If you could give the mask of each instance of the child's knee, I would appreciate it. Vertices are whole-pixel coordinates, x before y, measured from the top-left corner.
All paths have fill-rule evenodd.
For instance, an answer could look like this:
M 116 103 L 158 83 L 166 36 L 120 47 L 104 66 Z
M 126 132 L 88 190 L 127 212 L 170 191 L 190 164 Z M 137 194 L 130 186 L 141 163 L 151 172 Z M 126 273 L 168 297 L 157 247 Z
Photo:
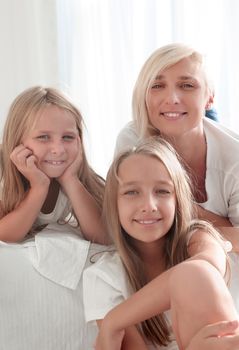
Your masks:
M 185 310 L 188 304 L 190 308 L 195 308 L 215 306 L 217 301 L 217 297 L 220 297 L 220 309 L 221 307 L 221 299 L 231 300 L 230 294 L 223 278 L 216 268 L 206 261 L 200 260 L 189 260 L 175 267 L 170 279 L 170 291 L 172 300 L 179 305 L 182 304 Z
M 231 297 L 223 278 L 216 268 L 206 261 L 200 260 L 189 260 L 175 267 L 170 278 L 170 290 L 171 306 L 173 327 L 177 337 L 178 336 L 183 346 L 185 345 L 197 331 L 207 324 L 229 319 L 233 319 L 237 317 Z

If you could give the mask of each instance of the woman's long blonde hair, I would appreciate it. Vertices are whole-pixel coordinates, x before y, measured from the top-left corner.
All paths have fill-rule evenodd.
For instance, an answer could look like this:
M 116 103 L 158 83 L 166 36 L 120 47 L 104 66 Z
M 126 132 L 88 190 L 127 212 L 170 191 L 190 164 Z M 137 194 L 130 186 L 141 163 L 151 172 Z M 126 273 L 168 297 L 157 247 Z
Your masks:
M 86 157 L 84 149 L 82 132 L 83 126 L 83 121 L 82 116 L 78 108 L 71 102 L 70 98 L 55 88 L 36 86 L 28 89 L 24 91 L 19 95 L 15 99 L 10 107 L 4 129 L 0 155 L 1 171 L 2 199 L 2 206 L 3 216 L 12 211 L 23 199 L 29 188 L 29 183 L 25 177 L 21 174 L 10 159 L 10 155 L 16 146 L 18 146 L 22 141 L 23 136 L 27 134 L 34 126 L 39 116 L 39 112 L 51 104 L 70 113 L 74 119 L 77 127 L 82 144 L 82 155 L 83 159 L 82 166 L 79 176 L 82 183 L 92 195 L 95 199 L 100 207 L 102 207 L 104 188 L 104 182 L 102 178 L 95 173 L 88 163 Z
M 203 55 L 191 47 L 181 43 L 172 43 L 156 50 L 145 62 L 138 76 L 134 89 L 132 100 L 132 108 L 133 118 L 139 135 L 142 139 L 146 136 L 159 135 L 159 130 L 155 129 L 150 123 L 147 108 L 147 98 L 149 90 L 156 77 L 164 70 L 174 65 L 183 59 L 189 57 L 202 68 L 208 95 L 214 95 L 213 86 L 208 73 Z
M 130 150 L 121 153 L 113 162 L 108 172 L 106 182 L 103 212 L 108 231 L 111 235 L 128 275 L 133 291 L 137 291 L 148 282 L 144 273 L 144 262 L 142 261 L 134 244 L 134 239 L 127 234 L 122 227 L 119 219 L 117 203 L 119 179 L 118 174 L 120 166 L 125 159 L 135 154 L 145 155 L 156 159 L 164 164 L 173 182 L 176 199 L 176 206 L 174 222 L 165 237 L 166 239 L 164 252 L 165 266 L 169 268 L 188 258 L 187 245 L 190 232 L 196 229 L 202 229 L 207 231 L 217 239 L 221 240 L 219 233 L 207 222 L 196 220 L 193 218 L 195 217 L 192 203 L 193 200 L 190 187 L 190 183 L 186 172 L 182 166 L 172 146 L 160 137 L 152 137 L 139 142 L 137 146 Z M 143 331 L 146 338 L 155 344 L 166 345 L 170 340 L 170 332 L 164 315 L 159 315 L 141 323 Z

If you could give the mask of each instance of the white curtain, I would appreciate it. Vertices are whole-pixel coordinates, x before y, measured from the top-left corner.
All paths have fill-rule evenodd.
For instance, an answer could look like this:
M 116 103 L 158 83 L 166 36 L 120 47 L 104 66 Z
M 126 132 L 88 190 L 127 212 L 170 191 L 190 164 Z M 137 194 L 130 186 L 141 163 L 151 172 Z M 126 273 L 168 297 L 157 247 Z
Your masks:
M 58 66 L 57 33 L 57 26 L 56 5 L 55 0 L 0 0 L 0 46 L 1 50 L 0 57 L 0 117 L 1 133 L 9 105 L 12 101 L 20 92 L 29 87 L 38 84 L 59 86 L 59 80 L 60 78 Z
M 131 119 L 131 97 L 134 84 L 140 69 L 147 57 L 159 46 L 176 41 L 192 44 L 206 55 L 212 77 L 215 83 L 216 99 L 215 103 L 221 123 L 239 132 L 239 126 L 237 113 L 239 97 L 239 72 L 237 68 L 239 60 L 239 51 L 237 43 L 239 31 L 239 0 L 0 0 L 0 43 L 1 47 L 0 64 L 0 118 L 2 127 L 9 104 L 18 93 L 27 87 L 38 84 L 50 85 L 62 88 L 72 95 L 79 105 L 87 126 L 86 139 L 88 156 L 93 167 L 104 177 L 112 159 L 116 136 L 125 123 Z
M 89 151 L 91 162 L 100 173 L 104 176 L 111 161 L 116 137 L 119 131 L 127 121 L 131 119 L 131 97 L 134 83 L 141 67 L 148 56 L 159 46 L 172 42 L 183 42 L 193 45 L 206 55 L 210 72 L 215 85 L 216 97 L 215 105 L 217 109 L 221 123 L 239 132 L 238 113 L 239 89 L 239 72 L 237 68 L 239 51 L 237 41 L 239 30 L 239 2 L 234 0 L 85 0 L 59 0 L 58 5 L 58 18 L 60 54 L 64 85 L 68 87 L 69 91 L 79 102 L 88 129 Z

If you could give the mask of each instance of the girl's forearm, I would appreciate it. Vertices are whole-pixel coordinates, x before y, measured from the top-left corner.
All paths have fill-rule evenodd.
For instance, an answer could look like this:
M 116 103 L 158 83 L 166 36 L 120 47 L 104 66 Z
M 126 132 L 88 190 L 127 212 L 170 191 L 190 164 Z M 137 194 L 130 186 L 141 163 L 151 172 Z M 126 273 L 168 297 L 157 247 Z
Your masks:
M 4 216 L 0 219 L 0 240 L 7 242 L 18 242 L 22 240 L 31 229 L 39 213 L 46 198 L 48 192 L 48 188 L 31 188 L 24 199 L 19 205 L 18 207 L 8 214 Z
M 110 311 L 106 316 L 104 320 L 105 324 L 107 324 L 107 328 L 113 333 L 127 328 L 128 327 L 139 323 L 143 321 L 167 310 L 170 308 L 169 289 L 169 280 L 172 269 L 170 269 L 154 279 L 138 291 L 125 301 Z
M 197 210 L 198 218 L 204 220 L 211 222 L 215 227 L 232 227 L 232 224 L 228 218 L 216 214 L 210 211 L 205 209 L 199 205 L 195 205 L 197 206 Z
M 146 350 L 148 349 L 142 336 L 139 332 L 136 327 L 133 326 L 128 328 L 123 331 L 116 331 L 111 334 L 108 328 L 108 325 L 104 323 L 106 320 L 102 320 L 100 330 L 97 339 L 95 349 L 98 350 L 130 350 L 134 349 L 141 350 Z
M 229 295 L 224 281 L 218 270 L 208 262 L 200 259 L 198 260 L 188 260 L 179 264 L 163 273 L 145 286 L 121 304 L 116 307 L 107 314 L 104 320 L 104 325 L 109 337 L 113 339 L 118 336 L 121 331 L 129 327 L 163 312 L 171 308 L 175 311 L 179 309 L 178 305 L 182 305 L 182 319 L 189 315 L 183 315 L 183 309 L 188 300 L 189 304 L 188 307 L 191 312 L 193 317 L 177 325 L 177 340 L 183 339 L 183 345 L 187 344 L 191 336 L 204 325 L 214 321 L 214 316 L 216 321 L 235 317 L 236 315 L 230 295 Z M 210 318 L 206 319 L 204 308 L 198 305 L 204 305 L 203 302 L 209 298 L 209 293 L 211 298 L 209 303 L 213 312 Z M 205 285 L 204 290 L 208 289 L 208 298 L 202 293 L 201 287 Z M 193 285 L 189 284 L 190 288 L 187 287 L 188 281 L 192 281 Z M 225 309 L 224 304 L 228 306 L 228 313 Z M 182 324 L 187 324 L 186 329 Z M 187 331 L 190 326 L 191 332 Z M 199 271 L 201 275 L 199 279 Z

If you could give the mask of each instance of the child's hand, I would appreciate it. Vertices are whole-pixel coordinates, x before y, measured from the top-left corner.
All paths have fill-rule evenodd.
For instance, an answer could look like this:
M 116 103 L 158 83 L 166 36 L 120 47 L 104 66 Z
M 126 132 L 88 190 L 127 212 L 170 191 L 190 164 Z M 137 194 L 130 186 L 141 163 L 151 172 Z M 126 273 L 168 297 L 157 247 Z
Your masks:
M 78 139 L 78 150 L 77 155 L 74 161 L 67 167 L 62 175 L 57 179 L 60 184 L 64 187 L 64 184 L 69 184 L 69 181 L 72 179 L 79 178 L 79 173 L 82 163 L 82 149 L 80 137 Z
M 235 350 L 239 349 L 238 321 L 228 322 L 230 321 L 224 321 L 214 324 L 208 325 L 204 327 L 194 336 L 186 350 L 227 350 L 225 349 Z
M 95 346 L 95 350 L 120 350 L 122 345 L 123 339 L 125 335 L 125 330 L 116 330 L 114 326 L 115 326 L 115 322 L 111 320 L 110 313 L 110 311 L 105 317 L 103 320 L 96 321 L 99 328 L 98 337 L 97 335 Z
M 102 325 L 98 334 L 94 348 L 96 350 L 120 350 L 125 333 L 125 331 L 120 331 L 114 334 L 115 335 L 110 335 L 110 331 L 109 333 L 106 329 L 104 332 L 104 326 Z
M 28 148 L 27 148 L 22 144 L 21 144 L 15 148 L 10 155 L 10 158 L 19 171 L 29 182 L 32 188 L 33 187 L 39 185 L 49 186 L 50 182 L 50 180 L 45 173 L 41 171 L 37 166 L 37 160 L 32 151 Z

